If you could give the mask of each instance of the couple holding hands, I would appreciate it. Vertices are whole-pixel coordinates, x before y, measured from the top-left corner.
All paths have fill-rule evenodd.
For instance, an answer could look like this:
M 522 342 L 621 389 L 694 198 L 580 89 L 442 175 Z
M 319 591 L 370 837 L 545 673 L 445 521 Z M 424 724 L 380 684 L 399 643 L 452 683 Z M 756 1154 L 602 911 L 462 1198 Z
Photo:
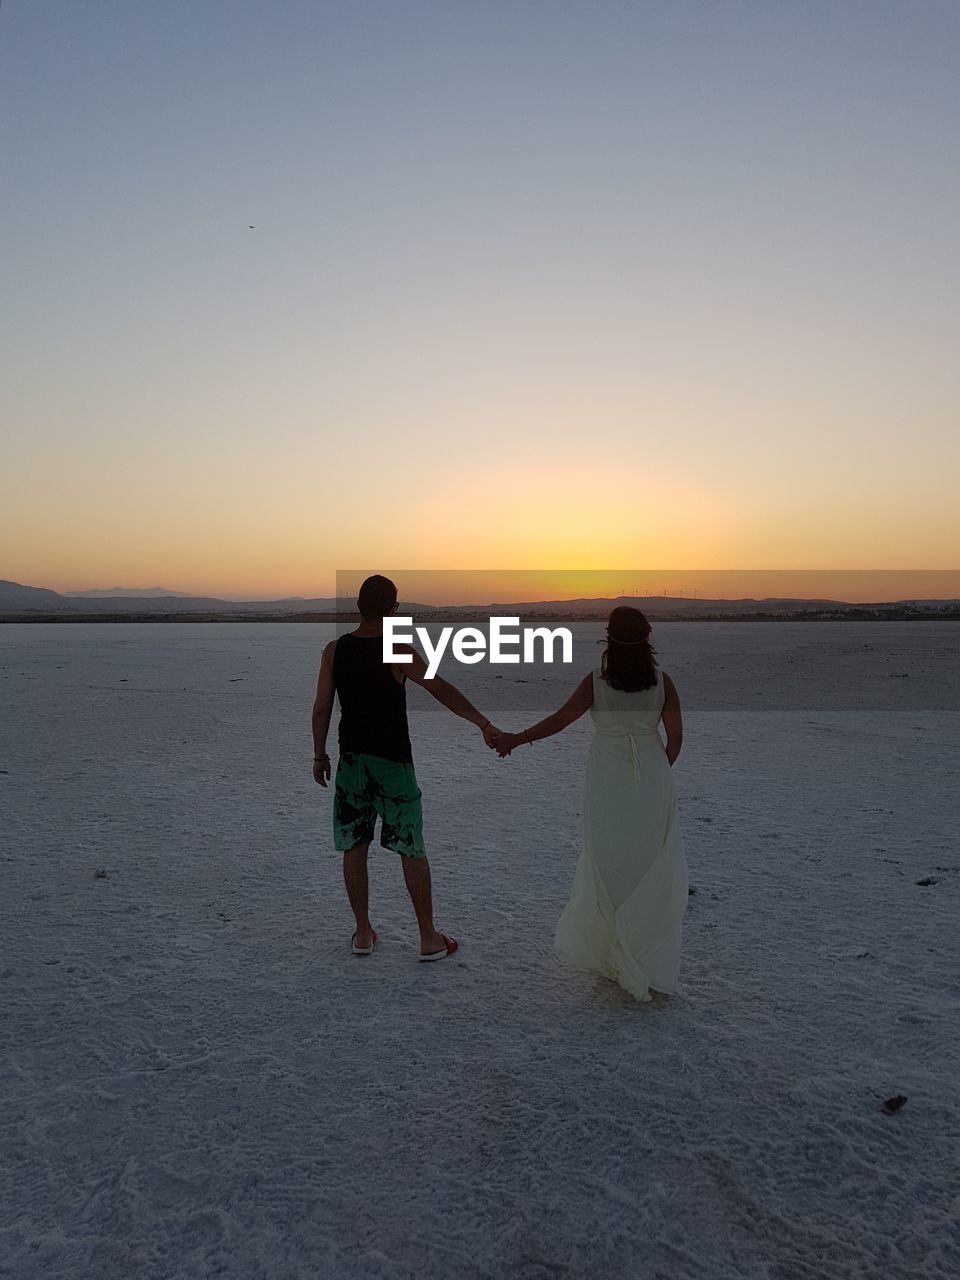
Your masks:
M 424 659 L 411 647 L 409 664 L 385 665 L 382 654 L 383 619 L 397 609 L 397 588 L 390 579 L 377 575 L 364 580 L 359 593 L 360 626 L 324 647 L 312 715 L 315 781 L 326 788 L 332 773 L 326 743 L 335 697 L 340 701 L 339 757 L 334 786 L 333 823 L 336 850 L 343 852 L 344 881 L 357 925 L 351 943 L 354 955 L 371 955 L 378 936 L 369 921 L 367 855 L 378 817 L 381 822 L 381 845 L 400 854 L 404 877 L 420 930 L 419 961 L 436 962 L 457 952 L 458 942 L 434 926 L 430 871 L 423 844 L 421 796 L 414 769 L 406 713 L 406 678 L 418 683 L 451 712 L 481 728 L 486 744 L 504 757 L 518 747 L 555 735 L 589 711 L 594 730 L 587 758 L 582 813 L 582 843 L 570 899 L 556 926 L 556 953 L 568 966 L 616 981 L 640 1002 L 676 989 L 688 889 L 686 865 L 677 817 L 677 794 L 672 768 L 682 745 L 682 717 L 676 687 L 657 661 L 646 616 L 631 607 L 616 607 L 608 617 L 605 649 L 599 666 L 584 677 L 560 709 L 519 734 L 496 729 L 454 685 L 439 677 L 427 681 Z

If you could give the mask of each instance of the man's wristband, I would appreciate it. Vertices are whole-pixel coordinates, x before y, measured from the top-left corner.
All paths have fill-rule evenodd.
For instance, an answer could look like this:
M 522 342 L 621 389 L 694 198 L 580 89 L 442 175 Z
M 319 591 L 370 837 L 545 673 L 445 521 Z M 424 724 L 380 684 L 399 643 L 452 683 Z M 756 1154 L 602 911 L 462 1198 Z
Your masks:
M 314 757 L 314 763 L 322 763 L 330 760 L 330 755 L 325 755 L 321 757 Z
M 478 726 L 481 732 L 492 723 L 488 718 L 482 724 Z

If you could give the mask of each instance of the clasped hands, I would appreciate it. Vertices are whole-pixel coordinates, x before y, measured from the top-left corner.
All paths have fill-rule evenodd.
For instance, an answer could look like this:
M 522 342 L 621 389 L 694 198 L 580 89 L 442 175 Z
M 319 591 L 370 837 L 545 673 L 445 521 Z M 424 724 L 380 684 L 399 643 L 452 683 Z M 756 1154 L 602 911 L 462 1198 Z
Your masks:
M 489 748 L 496 750 L 500 758 L 508 757 L 514 748 L 526 740 L 522 734 L 507 732 L 498 728 L 488 721 L 482 728 L 483 740 Z

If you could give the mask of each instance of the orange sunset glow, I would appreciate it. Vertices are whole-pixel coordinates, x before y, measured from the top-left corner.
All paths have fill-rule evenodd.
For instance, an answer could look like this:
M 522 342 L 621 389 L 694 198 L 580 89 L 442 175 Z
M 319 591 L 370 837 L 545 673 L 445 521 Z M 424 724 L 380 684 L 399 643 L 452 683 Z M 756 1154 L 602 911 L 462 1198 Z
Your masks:
M 900 506 L 878 528 L 865 505 L 810 510 L 802 489 L 772 499 L 764 490 L 752 493 L 734 477 L 725 485 L 683 475 L 681 468 L 633 463 L 633 470 L 585 461 L 487 465 L 446 474 L 433 463 L 427 476 L 401 458 L 383 479 L 383 498 L 358 507 L 352 491 L 323 489 L 323 463 L 271 481 L 266 450 L 261 478 L 204 493 L 198 477 L 123 486 L 118 477 L 112 497 L 101 478 L 99 502 L 64 485 L 57 505 L 40 509 L 21 493 L 3 508 L 7 578 L 60 591 L 91 586 L 91 564 L 98 565 L 94 585 L 159 585 L 193 594 L 238 598 L 335 595 L 337 571 L 356 565 L 405 565 L 412 569 L 490 570 L 489 599 L 551 597 L 550 579 L 511 598 L 510 572 L 533 564 L 555 570 L 561 586 L 571 571 L 592 571 L 599 565 L 641 565 L 667 574 L 640 582 L 619 582 L 620 570 L 575 594 L 618 594 L 621 587 L 720 594 L 824 596 L 854 600 L 960 594 L 960 577 L 950 572 L 960 532 L 951 541 L 942 531 L 958 517 L 942 508 Z M 917 569 L 944 571 L 934 584 Z M 791 570 L 789 590 L 776 571 Z M 718 571 L 739 571 L 727 581 Z

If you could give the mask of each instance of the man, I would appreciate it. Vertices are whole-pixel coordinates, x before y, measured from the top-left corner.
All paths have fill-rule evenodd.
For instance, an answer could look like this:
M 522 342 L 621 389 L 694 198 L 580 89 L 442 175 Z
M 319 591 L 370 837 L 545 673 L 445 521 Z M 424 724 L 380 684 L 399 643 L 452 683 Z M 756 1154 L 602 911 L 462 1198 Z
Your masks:
M 395 652 L 411 655 L 407 664 L 384 664 L 382 656 L 383 618 L 397 609 L 398 591 L 392 580 L 377 574 L 363 581 L 357 602 L 361 620 L 357 629 L 329 643 L 323 650 L 312 718 L 314 749 L 313 775 L 317 783 L 326 788 L 332 772 L 326 743 L 335 693 L 340 701 L 339 748 L 333 811 L 335 848 L 343 853 L 343 871 L 349 901 L 357 923 L 351 946 L 355 955 L 371 955 L 377 937 L 369 919 L 367 856 L 378 816 L 381 820 L 381 845 L 400 854 L 406 887 L 411 897 L 420 932 L 420 961 L 437 961 L 455 953 L 458 941 L 434 928 L 430 870 L 423 843 L 421 797 L 413 765 L 407 720 L 405 683 L 407 676 L 425 689 L 450 711 L 480 728 L 489 747 L 497 730 L 453 685 L 439 677 L 426 681 L 426 663 L 413 647 L 394 644 Z

